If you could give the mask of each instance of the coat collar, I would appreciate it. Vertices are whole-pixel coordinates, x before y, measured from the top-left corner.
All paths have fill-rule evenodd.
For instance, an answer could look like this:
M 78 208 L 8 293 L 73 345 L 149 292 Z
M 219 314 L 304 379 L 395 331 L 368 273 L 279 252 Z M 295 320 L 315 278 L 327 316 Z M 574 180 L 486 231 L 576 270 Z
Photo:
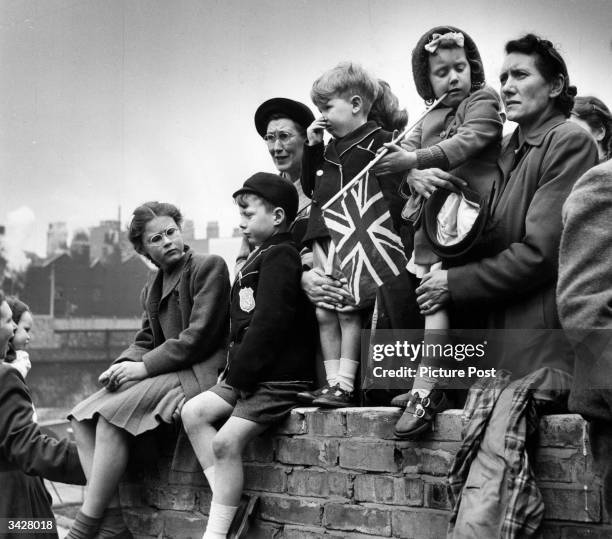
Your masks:
M 325 159 L 331 162 L 340 165 L 339 161 L 340 157 L 374 133 L 382 129 L 376 123 L 372 121 L 367 122 L 340 139 L 334 139 L 325 147 Z
M 173 270 L 171 273 L 165 276 L 165 287 L 164 284 L 164 275 L 161 269 L 156 274 L 150 290 L 148 303 L 153 308 L 151 309 L 157 311 L 160 303 L 177 287 L 184 269 L 193 256 L 193 252 L 188 246 L 184 246 L 185 255 Z
M 245 273 L 248 273 L 248 268 L 259 258 L 261 254 L 268 250 L 272 246 L 282 243 L 293 242 L 293 238 L 290 232 L 282 232 L 272 236 L 263 242 L 261 246 L 249 254 L 247 259 L 238 274 L 236 281 L 239 281 Z

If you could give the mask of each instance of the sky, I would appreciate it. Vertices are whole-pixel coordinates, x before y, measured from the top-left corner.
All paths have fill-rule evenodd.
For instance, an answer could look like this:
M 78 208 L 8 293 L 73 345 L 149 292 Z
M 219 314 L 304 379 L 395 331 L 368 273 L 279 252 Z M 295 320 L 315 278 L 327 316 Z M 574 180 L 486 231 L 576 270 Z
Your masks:
M 420 0 L 130 0 L 3 0 L 0 4 L 0 200 L 0 223 L 7 226 L 6 246 L 14 265 L 23 260 L 23 249 L 45 254 L 47 224 L 65 220 L 71 230 L 96 225 L 100 220 L 116 218 L 120 206 L 122 220 L 126 225 L 135 206 L 149 199 L 177 203 L 186 217 L 195 220 L 197 235 L 203 236 L 207 220 L 220 221 L 222 235 L 229 235 L 238 218 L 230 194 L 256 170 L 275 171 L 265 146 L 254 129 L 253 114 L 259 104 L 272 97 L 282 96 L 300 100 L 314 108 L 309 98 L 310 85 L 321 73 L 342 60 L 354 60 L 388 82 L 414 119 L 425 109 L 413 86 L 410 64 L 411 51 L 421 34 L 435 25 L 454 24 L 470 34 L 480 49 L 488 82 L 497 89 L 505 42 L 530 31 L 554 41 L 567 61 L 571 80 L 581 94 L 594 94 L 612 106 L 612 0 L 475 0 L 427 2 Z

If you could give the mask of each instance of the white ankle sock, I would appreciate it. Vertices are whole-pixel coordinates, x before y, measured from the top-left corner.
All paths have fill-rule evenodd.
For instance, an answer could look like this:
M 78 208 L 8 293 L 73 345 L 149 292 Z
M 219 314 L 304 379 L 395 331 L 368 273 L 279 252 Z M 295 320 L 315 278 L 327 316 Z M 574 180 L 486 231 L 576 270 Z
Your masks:
M 349 392 L 354 391 L 354 383 L 357 370 L 359 366 L 359 362 L 346 358 L 340 358 L 339 363 L 339 369 L 336 377 L 337 381 L 342 389 Z
M 413 388 L 411 392 L 421 398 L 425 398 L 426 397 L 431 393 L 431 389 L 425 389 Z
M 209 484 L 211 490 L 214 494 L 214 466 L 211 466 L 203 470 L 203 472 Z
M 333 387 L 337 382 L 337 376 L 340 364 L 340 359 L 333 359 L 331 360 L 324 360 L 324 365 L 326 376 L 327 384 Z
M 206 530 L 202 539 L 225 539 L 228 532 L 234 516 L 238 508 L 237 506 L 228 506 L 212 502 Z

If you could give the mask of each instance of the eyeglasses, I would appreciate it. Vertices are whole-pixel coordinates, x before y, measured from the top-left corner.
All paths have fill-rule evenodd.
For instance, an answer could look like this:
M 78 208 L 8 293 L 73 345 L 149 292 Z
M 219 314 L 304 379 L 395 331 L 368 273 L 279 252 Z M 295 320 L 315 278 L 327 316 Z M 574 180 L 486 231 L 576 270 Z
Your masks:
M 270 146 L 274 145 L 277 140 L 279 141 L 281 145 L 285 145 L 291 141 L 296 135 L 285 131 L 278 131 L 274 133 L 268 133 L 263 136 L 263 140 Z
M 180 229 L 175 226 L 169 226 L 165 231 L 154 234 L 148 238 L 148 243 L 152 245 L 159 246 L 163 242 L 163 238 L 165 237 L 170 240 L 180 235 Z

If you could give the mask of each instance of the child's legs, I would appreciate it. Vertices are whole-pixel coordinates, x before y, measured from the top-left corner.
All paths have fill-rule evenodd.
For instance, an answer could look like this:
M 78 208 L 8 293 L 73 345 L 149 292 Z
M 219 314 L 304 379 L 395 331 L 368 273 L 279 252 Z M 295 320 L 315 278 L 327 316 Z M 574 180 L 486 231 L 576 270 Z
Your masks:
M 360 310 L 359 311 L 343 312 L 337 314 L 341 333 L 341 348 L 339 357 L 349 359 L 355 361 L 359 361 L 360 346 L 362 325 L 361 314 Z
M 229 506 L 235 506 L 239 504 L 243 488 L 244 479 L 242 461 L 242 454 L 248 442 L 266 430 L 269 427 L 243 418 L 231 416 L 218 432 L 213 441 L 212 446 L 214 454 L 215 478 L 216 487 L 213 496 L 213 503 Z
M 185 403 L 182 409 L 181 414 L 183 425 L 202 468 L 205 470 L 214 464 L 214 458 L 212 444 L 217 431 L 213 425 L 219 421 L 230 416 L 234 407 L 214 392 L 207 391 L 194 397 Z
M 117 487 L 127 465 L 129 453 L 129 434 L 123 430 L 111 424 L 107 420 L 100 416 L 97 421 L 95 433 L 95 447 L 92 458 L 87 490 L 82 508 L 82 512 L 91 517 L 101 517 L 109 505 L 118 505 Z
M 95 420 L 79 422 L 72 418 L 71 422 L 71 426 L 74 434 L 80 461 L 86 478 L 89 479 L 92 465 L 95 446 L 96 424 Z
M 450 328 L 449 315 L 447 310 L 443 309 L 425 317 L 425 322 L 424 345 L 437 345 L 444 346 L 448 341 L 446 330 Z M 421 396 L 425 396 L 436 386 L 437 378 L 428 375 L 418 370 L 413 385 L 413 390 L 421 390 Z M 441 356 L 434 353 L 428 353 L 422 356 L 419 367 L 428 367 L 435 368 L 441 366 Z M 441 263 L 436 263 L 426 270 L 428 271 L 441 268 Z
M 331 360 L 336 360 L 340 357 L 342 337 L 338 313 L 327 309 L 316 307 L 316 314 L 319 327 L 319 331 L 322 353 L 324 361 Z

